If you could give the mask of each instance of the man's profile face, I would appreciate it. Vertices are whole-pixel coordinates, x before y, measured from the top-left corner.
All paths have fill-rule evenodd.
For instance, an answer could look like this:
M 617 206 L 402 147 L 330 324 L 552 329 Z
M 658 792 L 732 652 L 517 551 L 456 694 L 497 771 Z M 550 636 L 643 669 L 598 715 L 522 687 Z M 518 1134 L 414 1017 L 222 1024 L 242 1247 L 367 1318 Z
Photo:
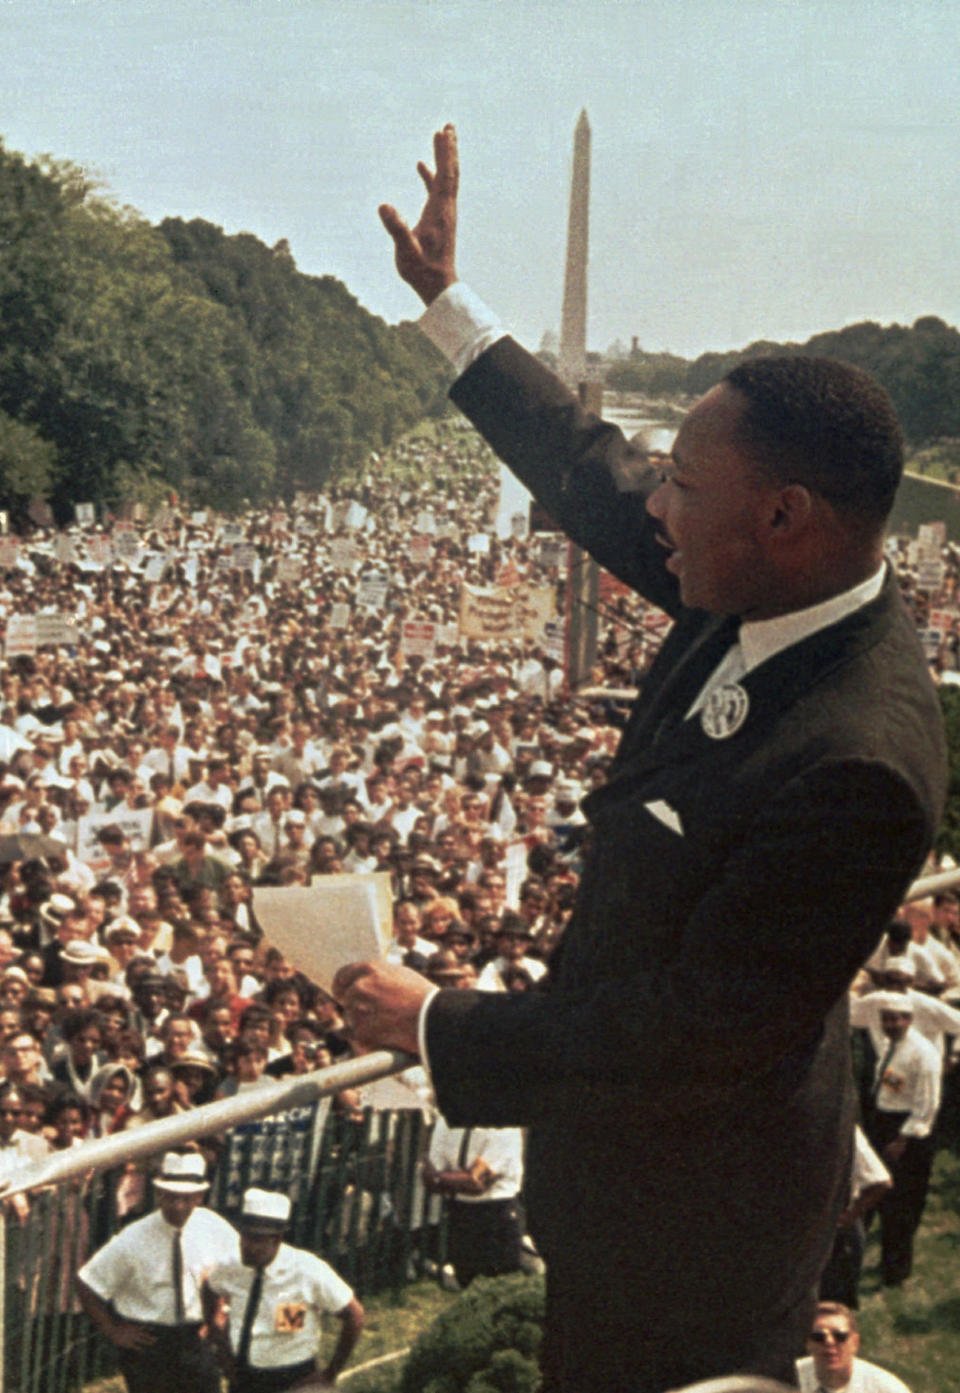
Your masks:
M 859 1346 L 859 1335 L 852 1331 L 846 1317 L 840 1314 L 822 1314 L 815 1319 L 808 1342 L 808 1350 L 812 1355 L 817 1376 L 822 1381 L 829 1378 L 836 1382 L 847 1382 L 852 1372 L 853 1360 Z
M 669 551 L 666 568 L 678 578 L 683 604 L 720 614 L 750 614 L 762 602 L 764 581 L 768 571 L 761 539 L 761 519 L 774 500 L 774 486 L 761 483 L 735 431 L 746 405 L 741 394 L 721 382 L 694 407 L 681 425 L 663 481 L 647 501 L 647 511 L 659 522 L 659 531 Z

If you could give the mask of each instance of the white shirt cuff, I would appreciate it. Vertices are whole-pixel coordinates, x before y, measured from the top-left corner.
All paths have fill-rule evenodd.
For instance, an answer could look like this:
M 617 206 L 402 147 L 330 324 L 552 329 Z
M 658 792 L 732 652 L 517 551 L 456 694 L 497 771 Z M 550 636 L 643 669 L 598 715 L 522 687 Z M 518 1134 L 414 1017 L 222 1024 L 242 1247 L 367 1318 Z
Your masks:
M 505 336 L 506 332 L 495 313 L 464 283 L 457 281 L 433 300 L 419 320 L 419 327 L 451 363 L 459 377 L 488 347 Z
M 440 989 L 434 986 L 429 994 L 423 1001 L 419 1015 L 417 1028 L 418 1050 L 422 1064 L 429 1077 L 431 1073 L 426 1041 L 426 1018 L 430 1005 Z

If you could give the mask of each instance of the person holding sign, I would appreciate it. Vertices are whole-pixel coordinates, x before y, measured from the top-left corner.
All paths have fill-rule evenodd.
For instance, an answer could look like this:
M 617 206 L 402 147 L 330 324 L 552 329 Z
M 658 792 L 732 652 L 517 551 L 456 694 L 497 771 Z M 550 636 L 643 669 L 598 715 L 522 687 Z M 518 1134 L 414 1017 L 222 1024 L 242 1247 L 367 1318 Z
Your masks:
M 380 209 L 402 275 L 429 306 L 421 324 L 460 372 L 451 396 L 569 535 L 619 578 L 675 620 L 626 727 L 607 781 L 584 801 L 590 842 L 576 905 L 544 993 L 435 992 L 406 969 L 366 961 L 342 969 L 334 986 L 358 1045 L 420 1051 L 450 1125 L 528 1126 L 527 1189 L 531 1230 L 548 1267 L 543 1386 L 572 1393 L 650 1393 L 741 1370 L 790 1381 L 811 1322 L 815 1288 L 846 1193 L 853 1132 L 846 987 L 872 949 L 931 845 L 946 791 L 941 717 L 915 632 L 883 559 L 883 528 L 902 470 L 902 437 L 887 395 L 862 371 L 811 357 L 743 362 L 688 413 L 662 472 L 503 333 L 495 317 L 458 279 L 454 261 L 458 170 L 455 132 L 449 125 L 435 136 L 436 170 L 418 166 L 428 194 L 420 222 L 411 230 L 391 206 Z

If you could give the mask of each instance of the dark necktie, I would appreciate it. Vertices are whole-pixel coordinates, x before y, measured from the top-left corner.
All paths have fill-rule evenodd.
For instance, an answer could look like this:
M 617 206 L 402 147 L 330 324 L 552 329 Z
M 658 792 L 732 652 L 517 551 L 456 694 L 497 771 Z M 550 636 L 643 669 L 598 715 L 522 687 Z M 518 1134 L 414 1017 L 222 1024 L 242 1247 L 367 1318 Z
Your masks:
M 891 1040 L 880 1064 L 871 1095 L 871 1103 L 875 1105 L 887 1069 L 898 1044 L 898 1040 Z
M 181 1229 L 175 1229 L 173 1238 L 172 1259 L 172 1281 L 174 1293 L 175 1317 L 176 1324 L 180 1325 L 185 1323 L 185 1312 L 183 1290 L 183 1259 L 181 1241 Z
M 249 1368 L 249 1352 L 253 1326 L 261 1298 L 263 1283 L 263 1269 L 258 1267 L 252 1283 L 245 1310 L 236 1359 L 238 1368 L 244 1369 Z

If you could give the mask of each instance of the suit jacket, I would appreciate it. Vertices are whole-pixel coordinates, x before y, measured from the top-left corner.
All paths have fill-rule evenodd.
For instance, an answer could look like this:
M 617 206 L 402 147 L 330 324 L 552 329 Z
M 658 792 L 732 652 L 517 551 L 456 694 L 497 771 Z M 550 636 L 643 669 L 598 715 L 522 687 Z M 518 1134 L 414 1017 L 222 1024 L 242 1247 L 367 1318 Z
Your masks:
M 930 846 L 945 796 L 945 754 L 938 706 L 916 634 L 891 576 L 875 602 L 777 655 L 740 681 L 750 700 L 746 720 L 729 738 L 711 738 L 687 709 L 735 636 L 734 621 L 683 608 L 643 504 L 655 481 L 617 430 L 583 413 L 561 384 L 510 340 L 501 340 L 455 383 L 452 397 L 570 535 L 611 571 L 673 615 L 675 622 L 631 715 L 609 781 L 584 802 L 593 835 L 576 905 L 545 997 L 440 993 L 427 1014 L 427 1045 L 441 1109 L 452 1124 L 529 1125 L 528 1194 L 533 1224 L 556 1289 L 574 1295 L 635 1367 L 667 1355 L 661 1378 L 691 1378 L 752 1365 L 755 1333 L 809 1293 L 830 1249 L 835 1213 L 843 1201 L 853 1128 L 845 989 L 874 946 Z

